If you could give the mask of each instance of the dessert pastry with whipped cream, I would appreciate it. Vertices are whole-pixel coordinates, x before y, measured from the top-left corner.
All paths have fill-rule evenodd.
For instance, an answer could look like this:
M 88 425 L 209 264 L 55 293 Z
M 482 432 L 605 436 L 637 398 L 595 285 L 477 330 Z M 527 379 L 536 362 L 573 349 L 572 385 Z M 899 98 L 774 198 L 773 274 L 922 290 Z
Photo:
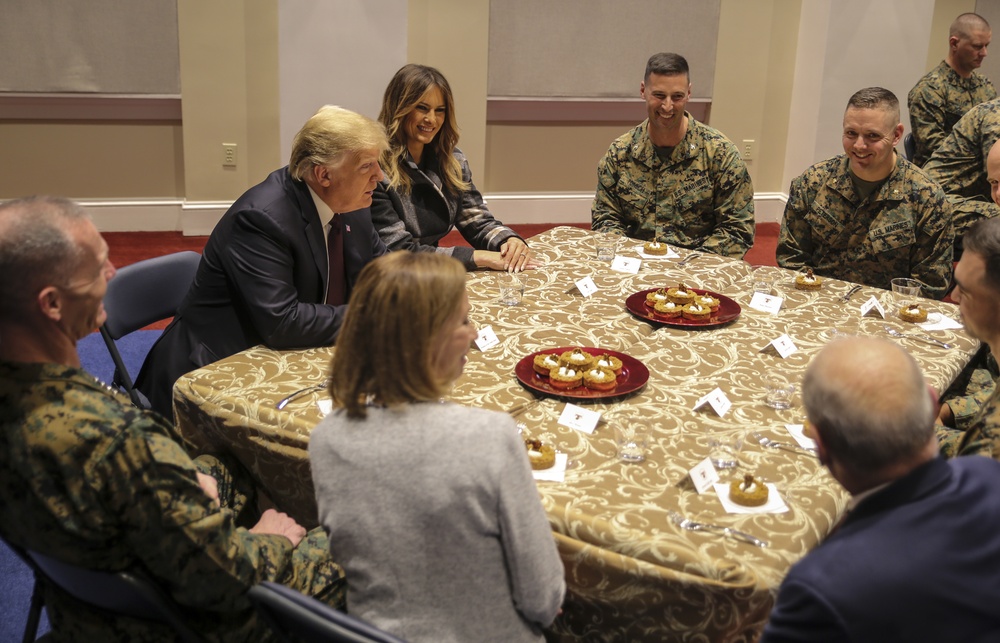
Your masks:
M 644 244 L 643 249 L 644 253 L 650 255 L 659 256 L 666 255 L 668 251 L 668 247 L 667 244 L 656 241 L 649 241 Z
M 709 295 L 696 295 L 693 303 L 709 308 L 713 312 L 718 311 L 721 301 Z
M 692 303 L 683 307 L 682 313 L 682 317 L 686 319 L 699 321 L 707 319 L 711 316 L 711 309 L 696 303 Z
M 599 368 L 605 368 L 613 371 L 616 376 L 621 374 L 623 366 L 622 360 L 610 354 L 605 354 L 597 358 L 595 366 Z
M 904 321 L 912 323 L 918 323 L 925 322 L 928 316 L 928 312 L 917 304 L 909 304 L 901 308 L 899 312 L 899 317 Z
M 823 278 L 815 275 L 814 274 L 811 268 L 807 268 L 805 274 L 798 275 L 795 279 L 795 288 L 801 290 L 807 290 L 811 291 L 821 289 Z
M 646 303 L 653 308 L 657 303 L 669 301 L 667 290 L 662 288 L 649 292 L 646 296 Z
M 528 454 L 529 460 L 532 470 L 542 470 L 550 468 L 555 465 L 555 451 L 551 446 L 543 444 L 540 440 L 533 438 L 525 438 L 524 443 Z
M 578 387 L 582 384 L 584 367 L 578 367 L 564 364 L 549 371 L 549 382 L 552 387 L 560 389 L 570 389 Z
M 675 288 L 670 288 L 667 292 L 669 300 L 677 304 L 686 305 L 693 302 L 696 294 L 682 283 Z
M 566 351 L 560 355 L 560 363 L 566 365 L 572 366 L 582 370 L 592 365 L 596 359 L 594 356 L 579 348 L 575 348 L 570 351 Z
M 746 474 L 742 480 L 735 480 L 730 483 L 730 499 L 737 504 L 745 506 L 759 506 L 763 505 L 767 502 L 769 494 L 769 490 L 762 479 L 756 478 L 751 474 Z
M 533 368 L 539 374 L 548 376 L 550 372 L 553 368 L 557 368 L 560 364 L 559 356 L 551 353 L 547 353 L 543 354 L 536 354 L 533 360 Z
M 608 391 L 614 389 L 617 385 L 617 377 L 612 370 L 595 366 L 584 371 L 583 376 L 583 383 L 588 389 L 600 391 Z
M 677 318 L 681 316 L 684 306 L 670 301 L 657 303 L 654 307 L 654 315 L 665 318 Z

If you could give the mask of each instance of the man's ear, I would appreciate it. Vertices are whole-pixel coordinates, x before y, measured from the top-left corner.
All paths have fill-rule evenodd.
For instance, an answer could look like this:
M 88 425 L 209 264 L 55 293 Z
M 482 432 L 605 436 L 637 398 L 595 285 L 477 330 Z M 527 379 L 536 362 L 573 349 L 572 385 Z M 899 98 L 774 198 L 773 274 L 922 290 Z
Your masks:
M 829 461 L 828 450 L 825 444 L 821 428 L 810 421 L 812 427 L 813 439 L 816 443 L 817 457 L 820 463 L 825 466 L 828 465 Z
M 953 51 L 956 50 L 960 39 L 956 36 L 951 36 L 948 41 L 949 45 L 949 50 Z
M 54 321 L 59 321 L 62 317 L 62 296 L 58 288 L 54 286 L 47 286 L 39 292 L 36 299 L 40 312 L 46 317 Z

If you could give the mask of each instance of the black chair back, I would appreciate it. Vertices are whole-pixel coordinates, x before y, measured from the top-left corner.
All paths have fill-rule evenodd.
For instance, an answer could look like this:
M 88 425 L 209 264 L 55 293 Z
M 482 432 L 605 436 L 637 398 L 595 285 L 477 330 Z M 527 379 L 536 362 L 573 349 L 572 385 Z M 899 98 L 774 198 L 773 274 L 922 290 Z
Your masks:
M 265 581 L 251 588 L 248 596 L 264 619 L 281 638 L 290 643 L 406 643 L 405 641 L 362 620 L 339 611 L 311 597 L 279 584 Z
M 163 624 L 172 628 L 185 642 L 198 643 L 204 640 L 188 626 L 183 619 L 180 607 L 153 581 L 138 571 L 105 572 L 82 568 L 33 551 L 20 548 L 8 542 L 8 546 L 32 569 L 35 575 L 35 587 L 23 641 L 34 641 L 43 604 L 40 585 L 46 583 L 79 601 L 113 616 L 124 616 Z
M 104 303 L 107 319 L 100 329 L 101 333 L 115 366 L 113 384 L 119 387 L 129 395 L 134 405 L 143 408 L 150 408 L 149 402 L 134 387 L 134 382 L 125 365 L 114 341 L 146 326 L 174 315 L 186 296 L 197 271 L 201 255 L 192 251 L 184 251 L 138 262 L 121 268 L 113 279 L 109 281 Z

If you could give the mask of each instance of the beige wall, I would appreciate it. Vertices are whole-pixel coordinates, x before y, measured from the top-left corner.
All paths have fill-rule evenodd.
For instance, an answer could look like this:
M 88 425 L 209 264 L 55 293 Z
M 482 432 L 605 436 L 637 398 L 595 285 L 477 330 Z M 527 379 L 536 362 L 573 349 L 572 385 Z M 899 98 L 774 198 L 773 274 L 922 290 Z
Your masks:
M 117 122 L 0 121 L 0 138 L 8 170 L 0 174 L 0 199 L 39 191 L 93 199 L 174 197 L 193 202 L 232 199 L 279 164 L 279 57 L 277 0 L 178 0 L 184 122 Z M 479 188 L 492 193 L 593 192 L 597 161 L 613 139 L 634 124 L 626 122 L 554 122 L 486 123 L 486 100 L 489 0 L 407 0 L 406 59 L 440 67 L 455 89 L 462 147 L 469 157 Z M 801 110 L 795 99 L 796 64 L 812 44 L 802 0 L 722 0 L 713 108 L 710 123 L 738 143 L 746 138 L 757 141 L 756 158 L 748 164 L 758 192 L 784 192 L 789 172 L 798 174 L 814 154 L 813 139 L 801 140 L 801 129 L 790 136 L 790 123 L 818 120 L 811 109 Z M 958 13 L 976 8 L 974 0 L 937 0 L 933 5 L 931 45 L 926 56 L 928 69 L 942 57 L 948 23 Z M 239 166 L 234 170 L 221 167 L 223 141 L 239 145 Z M 795 147 L 810 147 L 798 156 Z

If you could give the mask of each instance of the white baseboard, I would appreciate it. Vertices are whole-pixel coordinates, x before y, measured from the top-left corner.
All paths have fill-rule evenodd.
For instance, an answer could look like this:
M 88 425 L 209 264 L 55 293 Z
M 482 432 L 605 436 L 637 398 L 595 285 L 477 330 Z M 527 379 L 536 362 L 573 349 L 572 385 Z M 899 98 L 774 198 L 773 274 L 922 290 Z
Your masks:
M 185 236 L 209 235 L 230 205 L 229 201 L 186 201 L 182 199 L 110 199 L 106 200 L 79 200 L 80 204 L 91 214 L 99 230 L 111 232 L 124 231 L 181 231 Z M 497 219 L 507 224 L 547 224 L 590 223 L 593 193 L 503 193 L 484 196 L 491 211 Z M 780 222 L 788 196 L 782 193 L 756 193 L 754 197 L 756 222 Z

